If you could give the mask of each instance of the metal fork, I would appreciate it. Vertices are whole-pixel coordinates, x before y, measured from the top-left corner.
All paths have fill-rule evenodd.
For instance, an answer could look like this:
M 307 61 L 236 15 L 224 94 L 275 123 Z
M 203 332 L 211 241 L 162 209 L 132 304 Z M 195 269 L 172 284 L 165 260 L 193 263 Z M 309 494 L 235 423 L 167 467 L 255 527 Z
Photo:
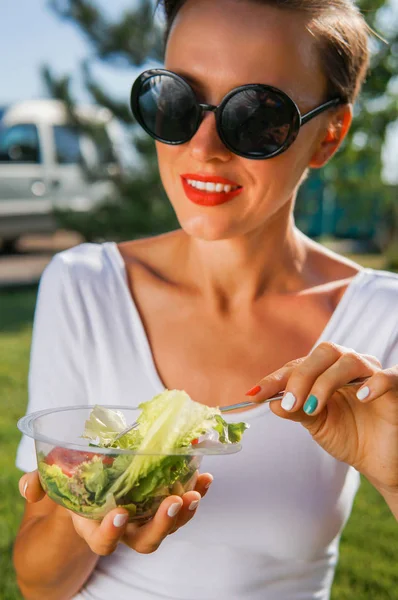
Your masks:
M 240 409 L 248 407 L 255 405 L 260 406 L 258 405 L 269 403 L 273 401 L 281 400 L 285 393 L 285 389 L 272 397 L 259 402 L 248 401 L 219 408 L 222 413 L 226 413 L 231 411 Z M 136 421 L 131 425 L 130 425 L 123 430 L 114 438 L 113 443 L 117 441 L 127 433 L 132 430 L 138 427 L 139 423 Z M 366 382 L 370 377 L 365 377 L 356 379 L 340 387 L 359 386 Z

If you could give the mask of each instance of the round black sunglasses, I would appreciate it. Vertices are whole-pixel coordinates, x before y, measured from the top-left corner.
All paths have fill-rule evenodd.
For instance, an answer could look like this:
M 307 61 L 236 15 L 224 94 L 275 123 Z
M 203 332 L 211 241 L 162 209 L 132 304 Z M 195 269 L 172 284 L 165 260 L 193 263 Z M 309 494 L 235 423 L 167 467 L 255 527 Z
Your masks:
M 172 145 L 185 144 L 195 135 L 206 112 L 215 112 L 218 135 L 229 150 L 237 155 L 250 159 L 268 159 L 276 156 L 287 150 L 297 137 L 301 126 L 323 112 L 343 102 L 342 98 L 335 98 L 302 115 L 296 103 L 284 92 L 271 86 L 262 84 L 251 84 L 240 86 L 230 91 L 218 106 L 198 102 L 191 86 L 180 76 L 170 71 L 162 69 L 150 69 L 142 73 L 134 82 L 131 93 L 131 108 L 136 119 L 146 132 L 158 141 Z

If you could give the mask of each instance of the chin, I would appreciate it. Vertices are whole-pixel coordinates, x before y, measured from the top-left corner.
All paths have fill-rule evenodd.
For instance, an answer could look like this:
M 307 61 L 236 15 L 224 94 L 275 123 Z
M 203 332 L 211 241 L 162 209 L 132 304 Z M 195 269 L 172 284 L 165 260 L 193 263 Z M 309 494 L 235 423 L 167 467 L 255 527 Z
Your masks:
M 197 215 L 179 220 L 180 224 L 185 233 L 191 237 L 207 241 L 216 241 L 228 239 L 237 236 L 242 233 L 235 230 L 236 228 L 234 227 L 224 219 L 219 219 L 215 218 L 210 215 Z

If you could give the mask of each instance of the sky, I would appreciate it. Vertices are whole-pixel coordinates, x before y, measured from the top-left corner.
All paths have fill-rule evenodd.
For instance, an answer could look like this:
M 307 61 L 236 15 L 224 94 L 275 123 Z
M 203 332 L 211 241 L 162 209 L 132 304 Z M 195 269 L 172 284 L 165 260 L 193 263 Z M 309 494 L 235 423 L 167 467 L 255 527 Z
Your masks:
M 81 82 L 79 66 L 82 60 L 90 56 L 90 46 L 78 29 L 68 22 L 62 20 L 49 9 L 47 0 L 1 0 L 0 5 L 4 6 L 0 19 L 0 80 L 2 84 L 0 91 L 0 104 L 7 104 L 16 100 L 43 97 L 45 90 L 39 71 L 41 65 L 47 64 L 59 75 L 73 73 L 73 91 L 77 100 L 87 101 L 88 97 Z M 131 85 L 135 72 L 127 69 L 122 71 L 113 67 L 97 66 L 94 71 L 100 80 L 112 88 L 113 93 L 128 100 Z M 96 4 L 107 10 L 108 14 L 115 17 L 132 4 L 133 0 L 96 0 Z
M 60 20 L 48 7 L 48 0 L 1 0 L 2 13 L 0 19 L 0 80 L 2 84 L 0 88 L 0 106 L 22 99 L 39 98 L 45 96 L 46 92 L 39 71 L 41 65 L 48 64 L 57 75 L 73 74 L 72 91 L 76 100 L 84 102 L 89 100 L 80 78 L 79 63 L 90 55 L 90 46 L 78 29 L 68 22 Z M 120 69 L 97 64 L 93 70 L 96 79 L 110 89 L 113 95 L 128 103 L 131 85 L 137 73 L 133 68 Z M 387 151 L 385 152 L 386 178 L 398 181 L 398 125 L 391 129 Z M 96 0 L 96 4 L 104 8 L 110 17 L 117 17 L 124 10 L 131 6 L 135 0 Z M 398 22 L 398 0 L 389 0 L 396 10 Z

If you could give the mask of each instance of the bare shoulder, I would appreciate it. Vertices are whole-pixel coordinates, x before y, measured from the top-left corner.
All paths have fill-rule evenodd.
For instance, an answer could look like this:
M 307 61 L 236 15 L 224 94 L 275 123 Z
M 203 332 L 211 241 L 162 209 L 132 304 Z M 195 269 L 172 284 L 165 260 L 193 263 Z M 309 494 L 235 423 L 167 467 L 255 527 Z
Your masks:
M 316 274 L 316 278 L 319 282 L 321 287 L 325 286 L 331 289 L 332 299 L 333 306 L 337 306 L 348 286 L 358 273 L 363 270 L 363 267 L 354 261 L 347 258 L 308 238 L 306 239 L 307 253 L 307 258 L 311 273 Z
M 161 281 L 172 281 L 178 275 L 179 257 L 183 256 L 185 245 L 185 235 L 181 230 L 178 230 L 152 237 L 129 241 L 118 244 L 118 249 L 131 276 L 134 272 L 134 279 L 138 278 L 147 277 Z
M 318 265 L 333 280 L 344 279 L 353 277 L 362 270 L 362 266 L 354 261 L 339 254 L 312 240 L 309 240 L 309 254 L 313 263 Z

